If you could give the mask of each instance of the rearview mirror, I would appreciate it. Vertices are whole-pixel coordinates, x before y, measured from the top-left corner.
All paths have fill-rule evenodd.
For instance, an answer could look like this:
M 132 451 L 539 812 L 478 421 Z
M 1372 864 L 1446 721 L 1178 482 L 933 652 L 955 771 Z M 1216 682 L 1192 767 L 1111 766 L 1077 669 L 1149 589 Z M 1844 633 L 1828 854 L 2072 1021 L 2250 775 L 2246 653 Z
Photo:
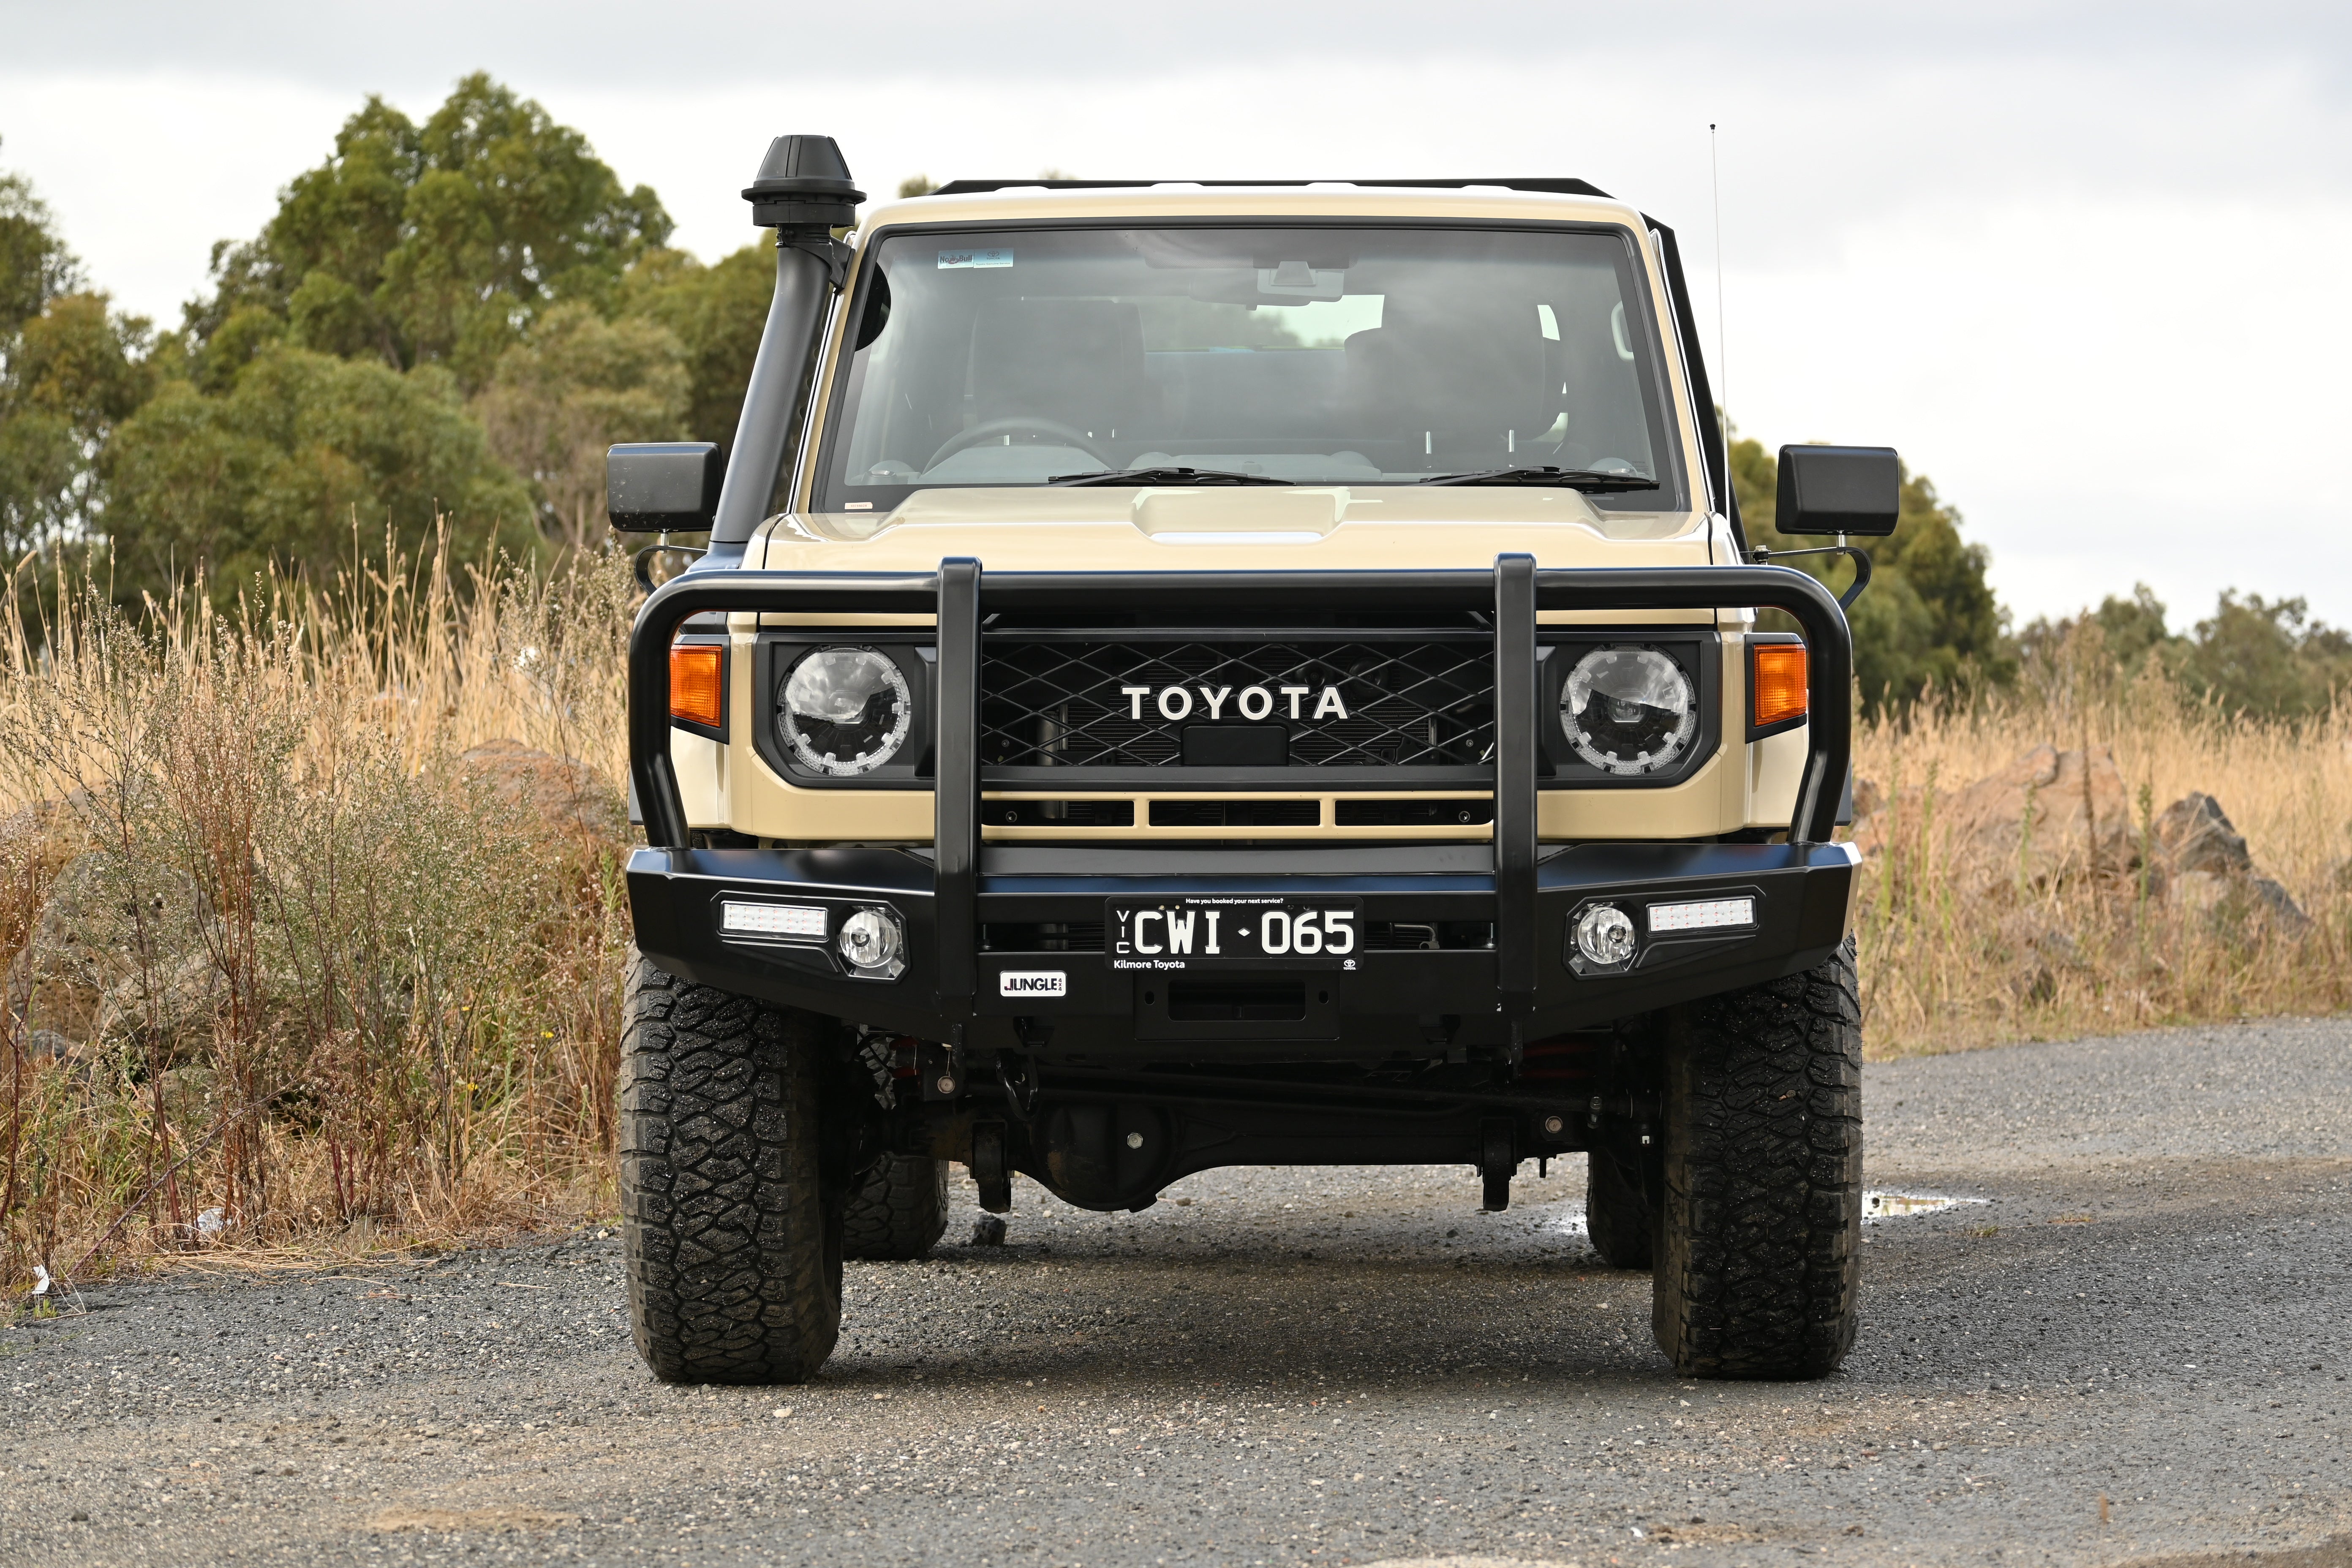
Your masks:
M 1898 454 L 1891 447 L 1785 446 L 1780 448 L 1775 529 L 1784 534 L 1884 536 L 1894 532 L 1900 510 L 1901 479 Z
M 694 532 L 710 530 L 726 468 L 719 447 L 708 442 L 627 443 L 610 447 L 607 457 L 607 510 L 612 525 L 618 531 L 636 532 Z

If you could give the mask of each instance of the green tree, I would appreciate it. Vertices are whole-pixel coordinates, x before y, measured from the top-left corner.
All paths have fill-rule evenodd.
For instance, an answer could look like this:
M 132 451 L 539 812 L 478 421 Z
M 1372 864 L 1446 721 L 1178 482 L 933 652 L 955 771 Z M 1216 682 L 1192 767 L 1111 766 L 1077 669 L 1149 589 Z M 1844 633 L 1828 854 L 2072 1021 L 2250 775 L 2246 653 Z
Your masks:
M 24 323 L 38 314 L 50 298 L 71 290 L 79 281 L 79 268 L 55 229 L 51 214 L 23 176 L 0 171 L 0 353 Z
M 2231 710 L 2273 717 L 2304 718 L 2326 711 L 2352 683 L 2352 634 L 2308 619 L 2307 601 L 2300 597 L 2275 600 L 2224 590 L 2212 616 L 2197 624 L 2192 637 L 2172 647 L 2174 669 L 2189 689 Z
M 96 465 L 115 427 L 144 404 L 155 382 L 147 355 L 152 337 L 147 320 L 115 312 L 103 293 L 73 293 L 50 298 L 38 315 L 23 323 L 8 351 L 5 373 L 0 373 L 0 544 L 10 561 L 53 542 L 87 537 L 97 529 L 102 510 Z
M 1874 581 L 1849 613 L 1855 641 L 1856 677 L 1866 713 L 1907 706 L 1929 691 L 2007 684 L 2016 677 L 2017 657 L 2006 629 L 2007 617 L 1986 578 L 1990 555 L 1984 546 L 1962 541 L 1960 514 L 1939 497 L 1929 479 L 1905 471 L 1896 531 L 1885 538 L 1855 540 L 1872 559 Z M 1729 450 L 1732 477 L 1749 543 L 1777 551 L 1816 547 L 1818 539 L 1782 535 L 1776 528 L 1778 460 L 1753 438 L 1736 440 Z M 1788 563 L 1842 585 L 1853 569 L 1836 557 L 1805 557 Z
M 623 278 L 616 306 L 621 314 L 643 316 L 667 329 L 679 342 L 688 379 L 683 434 L 730 449 L 742 400 L 774 290 L 776 265 L 773 245 L 753 243 L 707 267 L 687 252 L 667 247 L 647 252 Z
M 2055 620 L 2038 618 L 2019 635 L 2022 656 L 2041 681 L 2060 686 L 2087 672 L 2113 677 L 2135 676 L 2152 661 L 2194 697 L 2232 711 L 2267 718 L 2300 719 L 2324 714 L 2352 688 L 2352 634 L 2309 618 L 2307 602 L 2300 597 L 2273 600 L 2224 589 L 2212 614 L 2186 635 L 2169 633 L 2164 604 L 2143 583 L 2126 598 L 2109 595 L 2094 610 Z
M 219 395 L 205 395 L 192 381 L 173 381 L 115 431 L 100 466 L 108 494 L 105 520 L 125 589 L 162 591 L 201 563 L 210 565 L 216 594 L 226 599 L 271 562 L 325 574 L 347 558 L 355 529 L 363 545 L 390 533 L 398 547 L 415 552 L 430 542 L 437 515 L 449 516 L 460 559 L 482 560 L 502 547 L 522 552 L 535 547 L 530 491 L 491 455 L 481 425 L 467 413 L 455 377 L 446 367 L 427 364 L 404 374 L 373 359 L 345 360 L 281 343 L 264 347 Z
M 57 231 L 49 211 L 21 175 L 0 173 L 0 548 L 8 563 L 44 545 L 89 534 L 100 507 L 93 464 L 115 426 L 143 403 L 153 384 L 150 324 L 115 311 L 104 293 L 79 291 L 80 268 Z
M 507 349 L 489 385 L 473 401 L 493 455 L 538 486 L 545 529 L 576 549 L 589 547 L 604 531 L 605 451 L 614 442 L 673 439 L 682 437 L 690 382 L 677 336 L 654 320 L 631 316 L 607 323 L 585 303 L 557 305 L 541 318 L 529 341 Z
M 571 300 L 608 307 L 629 264 L 667 239 L 672 223 L 649 187 L 625 190 L 579 132 L 555 123 L 541 106 L 479 73 L 466 78 L 422 127 L 373 96 L 339 132 L 332 157 L 287 185 L 277 214 L 253 241 L 215 247 L 213 296 L 190 307 L 186 326 L 192 344 L 204 348 L 246 308 L 279 320 L 295 345 L 342 357 L 373 356 L 398 370 L 434 361 L 448 363 L 469 391 L 486 383 L 499 356 L 543 310 Z

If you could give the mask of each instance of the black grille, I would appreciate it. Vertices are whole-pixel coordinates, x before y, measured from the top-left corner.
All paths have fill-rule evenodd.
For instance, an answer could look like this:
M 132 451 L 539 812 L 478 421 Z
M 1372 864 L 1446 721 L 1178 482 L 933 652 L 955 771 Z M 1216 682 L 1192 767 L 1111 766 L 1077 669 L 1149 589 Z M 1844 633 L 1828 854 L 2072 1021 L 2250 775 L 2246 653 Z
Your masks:
M 1287 766 L 1467 767 L 1491 762 L 1493 738 L 1492 644 L 1486 637 L 1239 641 L 1028 639 L 1004 633 L 985 639 L 981 671 L 982 760 L 995 767 L 1168 767 L 1183 765 L 1187 727 L 1275 723 L 1286 730 Z M 1164 710 L 1159 694 L 1181 687 L 1191 706 L 1172 698 Z M 1268 694 L 1268 705 L 1241 703 L 1253 687 Z M 1148 688 L 1141 697 L 1121 689 Z
M 1370 951 L 1409 951 L 1479 950 L 1492 947 L 1492 925 L 1481 922 L 1441 921 L 1425 922 L 1375 921 L 1368 923 L 1364 944 Z
M 1066 922 L 989 922 L 981 927 L 982 949 L 999 952 L 1101 952 L 1105 928 L 1101 921 L 1069 921 Z
M 1491 798 L 1466 797 L 1429 799 L 1340 799 L 1336 802 L 1335 823 L 1342 826 L 1415 826 L 1483 825 L 1493 822 L 1494 809 Z
M 1134 825 L 1134 802 L 1126 800 L 1073 800 L 983 801 L 981 821 L 988 826 L 1036 826 L 1078 827 L 1126 827 Z
M 1317 800 L 1265 800 L 1206 798 L 1180 800 L 1161 799 L 1150 803 L 1150 820 L 1152 826 L 1256 827 L 1319 826 L 1321 804 Z

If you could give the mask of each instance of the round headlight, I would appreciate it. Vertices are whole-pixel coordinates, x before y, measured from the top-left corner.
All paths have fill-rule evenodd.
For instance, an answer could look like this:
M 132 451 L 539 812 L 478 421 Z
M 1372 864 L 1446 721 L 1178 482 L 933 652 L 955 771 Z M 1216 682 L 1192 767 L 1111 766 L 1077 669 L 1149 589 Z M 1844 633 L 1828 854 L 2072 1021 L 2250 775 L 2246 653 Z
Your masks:
M 1656 648 L 1620 644 L 1590 651 L 1578 661 L 1563 687 L 1560 702 L 1562 728 L 1577 753 L 1588 763 L 1615 774 L 1633 775 L 1659 771 L 1686 752 L 1698 731 L 1698 710 L 1692 681 L 1676 660 Z
M 816 772 L 840 775 L 864 774 L 889 761 L 903 746 L 909 730 L 913 706 L 908 682 L 895 661 L 875 648 L 829 646 L 808 652 L 791 668 L 779 697 L 777 728 L 795 760 Z

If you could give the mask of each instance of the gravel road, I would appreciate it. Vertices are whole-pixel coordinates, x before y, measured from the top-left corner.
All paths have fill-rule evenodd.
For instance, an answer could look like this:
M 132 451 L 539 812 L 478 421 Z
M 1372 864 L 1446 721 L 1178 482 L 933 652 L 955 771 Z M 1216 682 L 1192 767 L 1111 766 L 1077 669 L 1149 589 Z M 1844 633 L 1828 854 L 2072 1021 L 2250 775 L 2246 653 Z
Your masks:
M 1469 1169 L 1225 1171 L 1188 1179 L 1144 1215 L 1084 1215 L 1023 1184 L 1006 1247 L 947 1246 L 924 1264 L 851 1265 L 843 1345 L 816 1384 L 767 1390 L 675 1390 L 653 1383 L 630 1347 L 610 1233 L 263 1280 L 182 1275 L 93 1292 L 89 1315 L 0 1330 L 0 1563 L 493 1563 L 1095 1564 L 1502 1562 L 1622 1568 L 1677 1552 L 1685 1563 L 2116 1563 L 2155 1560 L 2311 1568 L 2352 1564 L 2352 1019 L 2168 1032 L 1875 1064 L 1866 1072 L 1871 1186 L 1969 1201 L 1868 1226 L 1863 1334 L 1843 1373 L 1816 1384 L 1704 1384 L 1673 1378 L 1649 1341 L 1647 1277 L 1607 1270 L 1580 1236 L 1580 1164 L 1523 1178 L 1509 1213 L 1482 1215 Z M 968 1193 L 950 1238 L 971 1235 Z

